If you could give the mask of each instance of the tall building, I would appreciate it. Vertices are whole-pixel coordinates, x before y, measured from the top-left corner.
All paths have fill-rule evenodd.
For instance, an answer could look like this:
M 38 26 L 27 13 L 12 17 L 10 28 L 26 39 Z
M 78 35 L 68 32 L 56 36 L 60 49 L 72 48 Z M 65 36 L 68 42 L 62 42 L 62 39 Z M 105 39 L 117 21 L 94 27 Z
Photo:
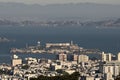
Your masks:
M 120 62 L 116 61 L 113 61 L 109 62 L 104 62 L 100 63 L 100 67 L 99 65 L 100 71 L 101 73 L 105 74 L 109 73 L 113 75 L 114 76 L 115 76 L 119 75 L 120 71 Z
M 89 59 L 90 58 L 86 55 L 79 55 L 78 58 L 78 63 L 83 62 L 87 62 Z
M 111 61 L 112 59 L 112 55 L 113 54 L 109 53 L 107 54 L 106 55 L 106 61 Z
M 12 66 L 14 66 L 22 64 L 22 59 L 20 59 L 17 55 L 13 55 L 12 60 Z
M 73 56 L 73 61 L 78 61 L 78 56 L 79 55 L 75 54 Z
M 109 72 L 105 74 L 104 75 L 104 79 L 107 80 L 114 80 L 114 78 L 113 78 L 111 73 Z
M 112 56 L 111 53 L 105 54 L 103 51 L 101 55 L 101 60 L 104 61 L 111 61 L 112 60 Z
M 67 54 L 64 53 L 60 53 L 58 56 L 59 60 L 63 61 L 67 61 Z
M 120 61 L 120 53 L 119 51 L 117 58 L 118 61 Z

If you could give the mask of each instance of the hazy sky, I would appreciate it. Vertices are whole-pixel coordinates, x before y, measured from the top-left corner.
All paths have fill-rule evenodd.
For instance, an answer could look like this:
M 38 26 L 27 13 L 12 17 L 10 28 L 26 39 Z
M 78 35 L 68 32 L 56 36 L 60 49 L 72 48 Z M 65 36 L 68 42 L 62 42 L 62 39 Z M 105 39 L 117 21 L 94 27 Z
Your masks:
M 84 2 L 82 3 L 87 2 L 91 2 L 98 3 L 111 4 L 120 4 L 120 0 L 0 0 L 0 2 L 20 2 L 30 4 L 36 4 L 34 3 L 41 4 L 50 4 L 61 3 L 59 4 L 64 3 L 77 3 Z

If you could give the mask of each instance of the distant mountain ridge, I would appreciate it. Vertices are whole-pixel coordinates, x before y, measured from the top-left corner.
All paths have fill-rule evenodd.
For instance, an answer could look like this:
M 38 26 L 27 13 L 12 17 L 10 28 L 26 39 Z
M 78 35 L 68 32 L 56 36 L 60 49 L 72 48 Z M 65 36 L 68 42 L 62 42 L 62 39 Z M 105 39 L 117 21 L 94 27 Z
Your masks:
M 78 18 L 78 17 L 82 19 L 94 19 L 111 18 L 119 18 L 120 16 L 120 5 L 113 5 L 103 4 L 87 3 L 70 4 L 59 4 L 47 5 L 41 6 L 43 5 L 34 4 L 30 5 L 21 3 L 0 3 L 0 18 L 3 18 L 16 19 L 14 20 L 19 19 L 23 20 L 30 19 L 38 20 L 49 19 L 56 19 L 63 18 L 61 19 L 72 18 Z
M 18 21 L 20 22 L 16 21 L 6 20 L 7 19 L 0 20 L 0 26 L 15 26 L 13 27 L 20 26 L 29 26 L 27 27 L 31 26 L 35 27 L 35 26 L 39 27 L 43 26 L 44 27 L 64 27 L 62 26 L 66 27 L 64 26 L 69 27 L 70 26 L 77 27 L 75 26 L 79 27 L 77 26 L 81 27 L 85 27 L 88 26 L 86 27 L 90 26 L 100 28 L 120 28 L 120 18 L 119 18 L 115 20 L 109 20 L 95 21 L 87 21 L 83 22 L 80 20 L 51 20 L 47 21 L 49 20 L 45 21 L 30 21 L 32 20 Z

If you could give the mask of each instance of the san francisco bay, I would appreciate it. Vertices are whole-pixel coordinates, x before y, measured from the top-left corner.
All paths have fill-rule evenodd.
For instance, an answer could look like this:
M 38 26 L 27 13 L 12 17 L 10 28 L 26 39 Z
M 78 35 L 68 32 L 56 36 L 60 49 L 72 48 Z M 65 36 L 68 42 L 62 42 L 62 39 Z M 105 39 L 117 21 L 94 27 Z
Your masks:
M 71 40 L 76 44 L 77 44 L 81 47 L 87 48 L 90 49 L 100 49 L 102 51 L 109 52 L 115 54 L 117 54 L 120 50 L 120 29 L 118 28 L 103 28 L 87 27 L 71 26 L 67 26 L 49 27 L 41 26 L 37 27 L 31 26 L 0 26 L 0 37 L 5 37 L 14 41 L 6 42 L 1 42 L 0 45 L 0 63 L 10 63 L 10 61 L 12 54 L 10 53 L 10 49 L 13 48 L 22 48 L 26 46 L 26 44 L 30 45 L 37 45 L 37 41 L 41 41 L 41 45 L 45 45 L 45 43 L 51 42 L 53 43 L 58 42 L 70 42 Z M 23 58 L 32 56 L 30 57 L 47 58 L 55 58 L 55 55 L 49 54 L 18 54 L 19 56 Z

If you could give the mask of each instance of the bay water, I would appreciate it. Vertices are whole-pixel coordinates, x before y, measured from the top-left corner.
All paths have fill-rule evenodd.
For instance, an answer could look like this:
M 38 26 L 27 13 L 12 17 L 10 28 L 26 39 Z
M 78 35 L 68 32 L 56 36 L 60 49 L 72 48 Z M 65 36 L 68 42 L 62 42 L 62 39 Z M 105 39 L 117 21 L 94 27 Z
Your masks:
M 45 46 L 45 43 L 53 43 L 66 42 L 70 42 L 71 40 L 76 44 L 77 44 L 81 47 L 89 49 L 99 49 L 102 51 L 108 52 L 110 53 L 117 54 L 120 50 L 120 28 L 99 28 L 88 26 L 89 27 L 71 26 L 61 26 L 55 27 L 49 26 L 51 27 L 41 26 L 0 26 L 0 37 L 5 37 L 13 41 L 7 42 L 0 42 L 0 63 L 10 63 L 11 58 L 12 54 L 10 53 L 10 49 L 13 48 L 24 48 L 28 43 L 28 46 L 35 45 L 37 45 L 37 41 L 41 41 L 41 45 Z M 29 57 L 44 58 L 55 59 L 55 56 L 57 55 L 51 54 L 22 54 L 18 53 L 17 55 L 22 58 Z

